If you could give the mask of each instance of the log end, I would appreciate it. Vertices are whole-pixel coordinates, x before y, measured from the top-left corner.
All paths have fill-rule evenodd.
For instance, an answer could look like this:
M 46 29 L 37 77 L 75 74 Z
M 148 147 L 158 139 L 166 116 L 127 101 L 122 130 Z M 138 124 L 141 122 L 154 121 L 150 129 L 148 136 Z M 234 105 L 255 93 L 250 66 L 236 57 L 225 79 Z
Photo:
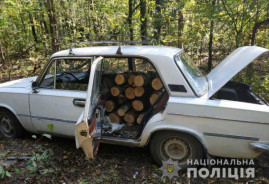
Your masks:
M 162 82 L 161 82 L 160 78 L 157 78 L 153 79 L 151 84 L 153 89 L 158 90 L 160 90 L 163 86 Z

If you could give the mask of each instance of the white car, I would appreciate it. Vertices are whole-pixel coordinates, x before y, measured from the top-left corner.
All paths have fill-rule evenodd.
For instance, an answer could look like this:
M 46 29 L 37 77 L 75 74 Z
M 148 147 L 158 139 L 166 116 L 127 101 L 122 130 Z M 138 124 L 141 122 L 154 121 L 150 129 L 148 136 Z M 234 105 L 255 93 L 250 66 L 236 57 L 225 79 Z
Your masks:
M 231 82 L 231 78 L 258 57 L 269 51 L 268 49 L 255 46 L 249 46 L 238 48 L 227 57 L 205 77 L 181 49 L 177 48 L 158 46 L 102 46 L 96 47 L 77 48 L 58 52 L 52 55 L 50 59 L 39 76 L 7 82 L 0 85 L 0 129 L 4 136 L 11 138 L 22 136 L 23 130 L 34 133 L 47 133 L 57 136 L 76 137 L 76 147 L 82 147 L 87 157 L 92 159 L 96 155 L 99 142 L 129 146 L 142 147 L 149 144 L 153 157 L 158 164 L 170 157 L 183 165 L 187 159 L 200 159 L 207 155 L 236 158 L 255 158 L 265 151 L 269 150 L 269 105 L 252 91 L 247 84 Z M 156 99 L 153 104 L 145 106 L 144 115 L 140 123 L 126 124 L 127 123 L 117 124 L 109 120 L 106 110 L 106 101 L 112 98 L 103 94 L 105 78 L 114 80 L 116 74 L 121 73 L 143 74 L 154 72 L 156 76 L 160 78 L 163 86 L 159 91 Z M 148 83 L 147 90 L 152 90 Z M 118 103 L 118 99 L 113 98 Z M 124 131 L 120 130 L 124 127 Z

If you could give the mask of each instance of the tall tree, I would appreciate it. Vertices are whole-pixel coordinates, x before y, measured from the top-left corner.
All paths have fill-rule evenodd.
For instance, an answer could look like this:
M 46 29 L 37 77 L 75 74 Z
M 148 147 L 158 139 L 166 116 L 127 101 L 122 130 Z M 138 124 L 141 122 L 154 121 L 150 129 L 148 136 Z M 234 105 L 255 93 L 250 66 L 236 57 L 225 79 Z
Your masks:
M 132 23 L 133 11 L 133 0 L 129 0 L 128 8 L 129 12 L 128 17 L 128 25 L 129 29 L 130 41 L 132 42 L 134 39 L 134 31 Z
M 147 34 L 148 36 L 147 31 L 147 0 L 140 0 L 140 19 L 141 23 L 140 27 L 141 31 L 141 38 L 142 42 L 146 41 L 147 39 Z
M 212 49 L 213 41 L 214 24 L 213 13 L 215 6 L 216 0 L 212 0 L 211 5 L 211 10 L 210 17 L 211 15 L 210 24 L 209 36 L 208 51 L 208 66 L 207 70 L 208 72 L 211 71 L 212 67 Z

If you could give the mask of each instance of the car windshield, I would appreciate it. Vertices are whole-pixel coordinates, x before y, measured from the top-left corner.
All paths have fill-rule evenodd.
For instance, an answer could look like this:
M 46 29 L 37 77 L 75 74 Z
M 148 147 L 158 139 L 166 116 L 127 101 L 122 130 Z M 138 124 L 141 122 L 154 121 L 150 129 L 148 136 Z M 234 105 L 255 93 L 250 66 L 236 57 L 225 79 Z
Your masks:
M 198 68 L 192 61 L 188 56 L 188 55 L 184 53 L 180 53 L 180 54 L 175 55 L 175 60 L 177 64 L 190 84 L 193 89 L 198 96 L 201 96 L 207 91 L 208 87 L 208 83 L 206 78 Z

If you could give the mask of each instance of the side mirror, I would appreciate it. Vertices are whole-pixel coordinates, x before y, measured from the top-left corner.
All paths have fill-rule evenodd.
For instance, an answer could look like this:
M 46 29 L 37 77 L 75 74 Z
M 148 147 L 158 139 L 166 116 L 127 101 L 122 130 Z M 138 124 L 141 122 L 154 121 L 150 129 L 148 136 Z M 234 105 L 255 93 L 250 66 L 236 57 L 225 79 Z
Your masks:
M 34 81 L 32 83 L 32 88 L 36 88 L 37 87 L 37 83 L 38 82 Z

